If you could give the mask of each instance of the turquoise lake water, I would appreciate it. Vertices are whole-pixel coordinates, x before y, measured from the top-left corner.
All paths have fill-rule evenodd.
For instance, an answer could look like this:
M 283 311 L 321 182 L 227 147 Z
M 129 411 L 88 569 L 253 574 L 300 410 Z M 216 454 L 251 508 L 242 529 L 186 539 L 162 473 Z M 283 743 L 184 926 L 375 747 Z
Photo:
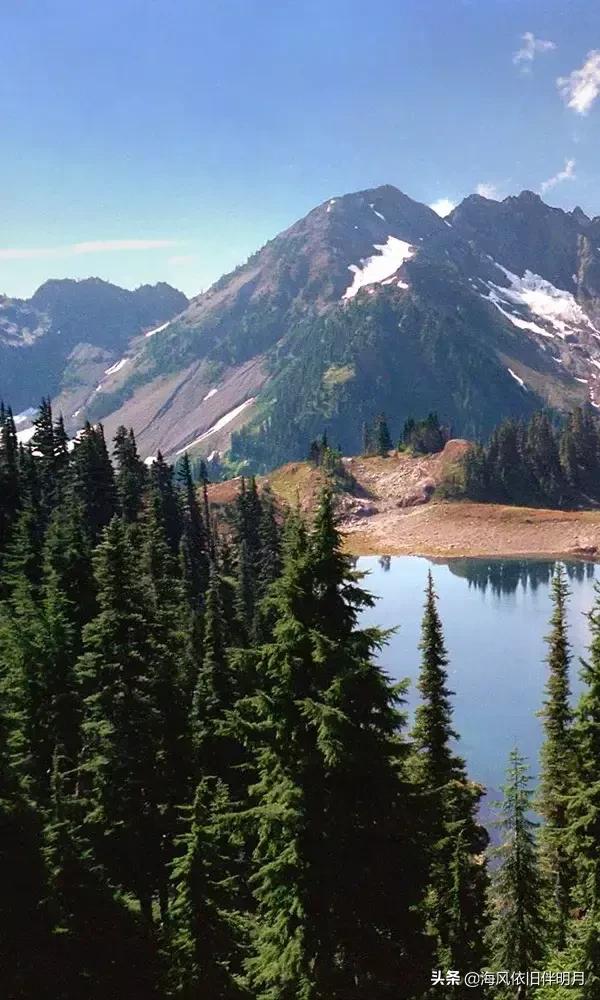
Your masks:
M 551 611 L 549 589 L 553 561 L 460 559 L 440 563 L 417 557 L 366 557 L 358 559 L 358 568 L 368 573 L 362 585 L 379 598 L 374 608 L 364 614 L 363 623 L 399 628 L 379 658 L 391 677 L 412 679 L 406 704 L 410 712 L 419 698 L 415 685 L 419 663 L 418 643 L 427 571 L 432 570 L 450 662 L 448 669 L 455 710 L 455 727 L 461 736 L 459 749 L 468 764 L 471 776 L 486 785 L 490 796 L 497 797 L 510 749 L 516 745 L 529 757 L 534 776 L 538 770 L 537 758 L 542 736 L 540 720 L 535 716 L 542 702 L 546 673 L 544 640 Z M 570 636 L 573 648 L 572 681 L 574 696 L 579 692 L 579 657 L 585 653 L 589 638 L 586 615 L 594 600 L 594 584 L 600 568 L 591 563 L 566 563 L 571 593 L 569 608 Z

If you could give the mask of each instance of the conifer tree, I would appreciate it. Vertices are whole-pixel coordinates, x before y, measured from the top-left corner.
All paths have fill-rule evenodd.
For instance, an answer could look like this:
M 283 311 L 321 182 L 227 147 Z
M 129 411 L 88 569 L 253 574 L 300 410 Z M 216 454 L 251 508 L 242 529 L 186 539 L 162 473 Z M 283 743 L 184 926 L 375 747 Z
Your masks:
M 541 501 L 550 500 L 553 504 L 560 505 L 564 502 L 566 487 L 560 461 L 558 445 L 547 413 L 541 412 L 533 415 L 528 425 L 526 445 L 527 453 L 527 460 L 531 476 L 535 481 Z
M 0 556 L 5 548 L 19 507 L 20 493 L 18 452 L 18 446 L 15 425 L 11 409 L 5 409 L 4 404 L 0 401 Z
M 250 643 L 255 633 L 257 602 L 260 595 L 258 590 L 261 553 L 260 529 L 262 513 L 261 504 L 255 480 L 253 476 L 248 485 L 243 477 L 235 503 L 234 518 L 236 533 L 237 553 L 236 588 L 235 607 L 242 638 L 246 643 Z
M 182 527 L 180 510 L 174 484 L 174 476 L 173 467 L 166 463 L 160 451 L 150 468 L 149 487 L 149 494 L 156 499 L 160 507 L 160 518 L 164 527 L 165 535 L 168 545 L 174 555 L 178 552 L 181 536 Z
M 30 795 L 41 806 L 48 800 L 52 757 L 57 742 L 63 744 L 73 764 L 79 747 L 79 719 L 74 669 L 75 651 L 75 634 L 64 595 L 56 586 L 53 578 L 48 579 L 39 595 L 35 596 L 31 583 L 23 576 L 15 585 L 10 601 L 6 602 L 0 615 L 0 654 L 6 662 L 6 697 L 19 724 L 12 748 L 13 755 Z
M 162 827 L 159 814 L 161 784 L 156 765 L 156 748 L 160 746 L 160 717 L 156 706 L 152 638 L 146 591 L 141 580 L 140 567 L 130 543 L 124 522 L 115 516 L 106 530 L 94 556 L 99 613 L 84 629 L 85 652 L 78 666 L 85 695 L 83 735 L 84 744 L 82 782 L 88 802 L 86 824 L 92 837 L 94 850 L 114 884 L 132 893 L 138 899 L 144 919 L 150 924 L 153 918 L 152 903 L 164 877 Z
M 377 455 L 386 456 L 393 446 L 391 437 L 385 415 L 382 414 L 376 419 L 373 434 L 374 443 Z
M 147 477 L 145 465 L 139 456 L 134 433 L 132 429 L 128 431 L 124 426 L 120 426 L 116 432 L 113 443 L 113 455 L 116 465 L 116 473 L 115 477 L 119 508 L 122 516 L 127 523 L 133 523 L 137 521 L 142 505 L 142 496 Z
M 539 790 L 536 799 L 536 807 L 544 821 L 540 834 L 541 861 L 543 870 L 553 890 L 550 918 L 555 946 L 561 950 L 565 946 L 571 903 L 571 892 L 573 881 L 573 868 L 568 849 L 568 801 L 573 789 L 575 762 L 572 729 L 573 715 L 570 702 L 570 686 L 569 673 L 571 656 L 567 632 L 566 610 L 569 593 L 564 568 L 558 564 L 552 582 L 553 613 L 550 621 L 551 631 L 546 640 L 548 648 L 547 662 L 549 670 L 544 704 L 540 714 L 543 720 L 545 738 L 541 753 L 541 769 Z
M 272 641 L 258 648 L 255 659 L 260 694 L 239 704 L 246 736 L 255 753 L 259 777 L 253 790 L 253 815 L 256 819 L 255 873 L 252 882 L 257 907 L 254 952 L 247 965 L 250 994 L 260 1000 L 317 997 L 345 1000 L 419 995 L 430 972 L 430 958 L 416 906 L 423 890 L 424 862 L 414 821 L 415 802 L 402 768 L 406 752 L 398 703 L 401 691 L 391 685 L 372 658 L 385 636 L 378 630 L 357 628 L 358 614 L 373 601 L 360 587 L 346 556 L 342 555 L 329 494 L 323 495 L 308 545 L 300 552 L 297 537 L 287 540 L 283 574 L 271 593 L 278 617 Z
M 35 591 L 41 585 L 43 558 L 44 516 L 41 501 L 41 492 L 37 464 L 30 450 L 21 449 L 19 456 L 19 481 L 20 499 L 18 511 L 12 523 L 12 527 L 2 560 L 2 577 L 0 592 L 6 595 L 14 592 L 17 585 L 22 587 L 23 581 L 27 581 Z
M 576 778 L 569 802 L 570 834 L 569 847 L 575 870 L 574 900 L 584 918 L 582 922 L 582 964 L 586 974 L 585 997 L 595 1000 L 600 994 L 600 821 L 600 780 L 598 774 L 598 762 L 600 758 L 600 592 L 596 585 L 596 598 L 588 617 L 591 640 L 587 660 L 582 660 L 581 675 L 584 688 L 577 707 L 573 729 L 573 737 L 577 761 Z
M 197 612 L 201 610 L 209 579 L 209 552 L 207 532 L 192 476 L 189 458 L 186 451 L 178 469 L 178 481 L 182 518 L 182 532 L 180 546 L 180 560 L 185 589 L 192 610 Z
M 81 506 L 92 544 L 96 544 L 102 531 L 106 527 L 117 510 L 117 497 L 113 469 L 106 445 L 102 424 L 93 427 L 88 421 L 79 435 L 72 454 L 72 481 L 73 497 Z
M 428 894 L 425 908 L 431 932 L 436 939 L 438 963 L 449 962 L 453 968 L 480 968 L 483 959 L 487 878 L 483 855 L 488 842 L 487 832 L 478 823 L 477 810 L 485 789 L 468 780 L 464 761 L 454 752 L 453 745 L 458 737 L 452 726 L 452 707 L 447 672 L 448 660 L 431 572 L 429 571 L 420 645 L 422 657 L 418 686 L 422 699 L 416 710 L 413 741 L 412 771 L 422 795 L 422 811 L 428 844 L 429 866 Z
M 495 852 L 500 864 L 493 872 L 490 900 L 492 921 L 489 936 L 492 969 L 509 970 L 522 973 L 539 968 L 544 955 L 546 943 L 541 882 L 534 831 L 536 824 L 529 818 L 533 794 L 526 760 L 516 748 L 510 754 L 501 812 L 500 827 L 504 834 L 504 842 Z M 515 988 L 515 995 L 521 1000 L 528 994 L 524 983 Z
M 228 714 L 234 709 L 235 703 L 241 692 L 238 685 L 241 677 L 241 670 L 234 671 L 227 648 L 226 639 L 226 625 L 222 602 L 222 582 L 217 567 L 213 564 L 207 593 L 204 621 L 203 654 L 193 695 L 192 710 L 192 722 L 196 764 L 196 780 L 209 776 L 220 780 L 232 788 L 240 785 L 240 775 L 233 770 L 241 761 L 241 747 L 224 726 Z
M 144 667 L 149 680 L 149 690 L 157 725 L 157 733 L 154 751 L 156 755 L 155 782 L 161 837 L 162 858 L 158 888 L 162 915 L 166 915 L 168 890 L 167 867 L 172 858 L 174 838 L 178 827 L 178 807 L 189 799 L 191 792 L 191 738 L 189 726 L 189 708 L 186 702 L 186 695 L 192 687 L 191 670 L 184 630 L 190 620 L 185 612 L 183 589 L 177 573 L 177 562 L 168 544 L 166 524 L 163 519 L 165 510 L 157 490 L 150 493 L 144 517 L 141 560 L 148 627 L 149 658 Z
M 53 920 L 56 945 L 53 983 L 54 995 L 70 1000 L 83 996 L 90 1000 L 104 1000 L 108 997 L 125 996 L 137 1000 L 157 997 L 160 976 L 155 947 L 140 922 L 113 892 L 83 836 L 80 801 L 69 792 L 71 782 L 67 762 L 58 745 L 53 758 L 51 783 L 52 793 L 43 833 L 43 853 L 47 875 L 48 908 Z
M 77 650 L 81 652 L 81 634 L 83 627 L 96 614 L 95 589 L 92 562 L 92 546 L 81 503 L 68 494 L 60 502 L 52 513 L 44 541 L 43 557 L 44 584 L 46 592 L 50 588 L 63 594 L 65 609 L 72 624 Z
M 6 663 L 0 660 L 0 681 L 2 685 L 0 705 L 0 884 L 0 948 L 3 996 L 10 1000 L 52 1000 L 56 995 L 51 978 L 55 954 L 52 938 L 52 924 L 46 903 L 47 895 L 46 874 L 43 860 L 40 816 L 35 811 L 12 764 L 10 748 L 14 720 L 9 720 L 5 687 Z
M 277 511 L 276 502 L 271 489 L 267 482 L 262 492 L 260 499 L 261 507 L 259 523 L 259 535 L 260 555 L 258 573 L 259 592 L 261 596 L 265 595 L 269 587 L 278 577 L 281 571 L 281 546 L 279 526 L 277 520 Z
M 241 914 L 232 909 L 235 892 L 235 880 L 232 874 L 231 839 L 228 833 L 227 815 L 231 808 L 227 787 L 214 778 L 205 778 L 198 786 L 190 816 L 188 831 L 180 837 L 178 855 L 173 866 L 173 896 L 170 913 L 170 951 L 172 958 L 170 978 L 174 995 L 186 1000 L 240 1000 L 250 996 L 241 983 L 243 923 Z
M 38 459 L 39 478 L 40 478 L 42 504 L 47 513 L 51 508 L 55 485 L 55 446 L 53 417 L 50 399 L 42 398 L 38 412 L 33 421 L 34 432 L 31 441 L 31 445 Z
M 210 558 L 214 560 L 216 555 L 215 544 L 212 534 L 212 522 L 208 492 L 209 478 L 206 464 L 204 460 L 200 460 L 200 466 L 199 479 L 202 489 L 202 499 L 204 523 L 207 532 L 208 550 Z

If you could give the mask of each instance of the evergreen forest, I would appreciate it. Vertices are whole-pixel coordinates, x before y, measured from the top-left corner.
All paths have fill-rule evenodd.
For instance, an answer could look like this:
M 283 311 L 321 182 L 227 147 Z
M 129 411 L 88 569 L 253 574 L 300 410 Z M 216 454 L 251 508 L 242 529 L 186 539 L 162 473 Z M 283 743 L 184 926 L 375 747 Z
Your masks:
M 546 411 L 538 411 L 525 421 L 505 420 L 494 429 L 487 443 L 477 445 L 466 455 L 460 491 L 472 500 L 561 508 L 597 506 L 600 502 L 600 421 L 591 403 L 575 409 L 557 426 Z
M 482 826 L 480 806 L 485 792 L 460 755 L 442 619 L 432 577 L 424 581 L 418 708 L 410 722 L 405 707 L 406 684 L 392 682 L 378 661 L 389 633 L 362 623 L 361 612 L 375 603 L 338 534 L 332 490 L 324 489 L 312 518 L 279 507 L 269 489 L 243 479 L 229 516 L 213 516 L 206 479 L 197 487 L 186 455 L 174 470 L 159 454 L 150 466 L 141 461 L 133 432 L 122 427 L 108 443 L 101 425 L 87 425 L 72 443 L 45 399 L 28 446 L 19 445 L 11 409 L 0 407 L 0 978 L 4 1000 L 413 1000 L 474 995 L 463 975 L 481 972 L 479 992 L 500 997 L 600 999 L 600 591 L 589 616 L 590 648 L 582 670 L 583 694 L 576 706 L 571 696 L 572 658 L 567 625 L 568 579 L 559 566 L 553 579 L 545 696 L 540 708 L 545 738 L 539 765 L 512 751 L 495 832 Z M 576 476 L 583 465 L 562 436 L 558 466 Z M 529 981 L 534 970 L 547 970 L 547 980 Z M 578 970 L 584 983 L 563 978 Z

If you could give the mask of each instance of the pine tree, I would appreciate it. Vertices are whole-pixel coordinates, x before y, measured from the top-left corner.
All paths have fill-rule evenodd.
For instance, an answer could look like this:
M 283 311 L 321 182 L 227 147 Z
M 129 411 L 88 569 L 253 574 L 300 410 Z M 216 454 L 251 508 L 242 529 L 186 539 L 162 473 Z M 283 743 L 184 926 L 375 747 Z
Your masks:
M 206 778 L 199 784 L 191 812 L 188 831 L 180 838 L 178 855 L 173 867 L 173 899 L 170 912 L 170 949 L 172 964 L 170 977 L 174 994 L 184 1000 L 241 1000 L 249 995 L 241 984 L 241 974 L 243 919 L 232 907 L 235 896 L 235 879 L 232 874 L 231 839 L 228 829 L 228 814 L 231 809 L 227 787 L 215 779 Z
M 178 482 L 183 525 L 180 546 L 180 561 L 184 583 L 188 600 L 193 611 L 199 612 L 202 607 L 209 577 L 209 550 L 207 532 L 192 476 L 189 456 L 185 453 L 179 467 L 177 476 Z
M 159 813 L 161 784 L 156 765 L 156 748 L 160 746 L 160 717 L 156 706 L 153 667 L 152 625 L 148 611 L 147 593 L 141 579 L 140 567 L 130 543 L 124 522 L 115 516 L 106 530 L 94 556 L 99 613 L 84 629 L 85 652 L 79 664 L 79 671 L 85 695 L 83 733 L 84 742 L 82 784 L 88 803 L 86 823 L 92 837 L 94 851 L 113 882 L 136 897 L 147 923 L 153 922 L 152 903 L 164 876 L 163 861 L 162 826 Z
M 136 441 L 132 428 L 128 431 L 124 426 L 120 426 L 116 432 L 113 443 L 113 455 L 116 465 L 116 486 L 119 508 L 122 516 L 127 523 L 133 523 L 137 521 L 142 508 L 142 497 L 147 478 L 146 467 L 138 454 Z
M 53 759 L 51 783 L 52 793 L 43 833 L 43 853 L 47 876 L 48 909 L 53 918 L 56 947 L 53 982 L 54 996 L 72 1000 L 84 996 L 90 1000 L 104 1000 L 108 997 L 126 996 L 136 1000 L 147 1000 L 158 995 L 159 972 L 155 945 L 140 922 L 113 892 L 83 836 L 80 800 L 69 792 L 71 782 L 67 762 L 57 746 Z
M 255 873 L 252 880 L 257 909 L 253 954 L 247 963 L 249 990 L 258 999 L 305 1000 L 312 998 L 377 1000 L 381 997 L 418 995 L 430 973 L 430 957 L 416 907 L 423 891 L 424 863 L 414 822 L 415 803 L 401 763 L 406 753 L 398 704 L 401 692 L 390 684 L 372 657 L 385 638 L 379 630 L 357 628 L 358 613 L 373 600 L 360 588 L 346 556 L 342 554 L 329 494 L 323 495 L 308 545 L 299 551 L 297 532 L 286 540 L 283 574 L 271 594 L 278 615 L 272 642 L 258 648 L 255 659 L 260 694 L 246 699 L 238 707 L 246 736 L 255 753 L 258 772 L 251 815 L 256 818 Z
M 544 955 L 546 940 L 541 882 L 534 831 L 537 825 L 529 817 L 532 801 L 531 781 L 526 760 L 515 748 L 510 755 L 501 813 L 500 827 L 504 833 L 504 844 L 494 852 L 500 861 L 498 868 L 493 871 L 490 901 L 492 920 L 489 937 L 492 969 L 509 970 L 522 973 L 539 968 Z M 524 982 L 515 989 L 515 995 L 521 1000 L 527 995 L 527 987 Z
M 582 662 L 581 675 L 584 686 L 575 715 L 573 734 L 577 766 L 569 803 L 570 833 L 570 853 L 575 869 L 574 900 L 584 918 L 583 923 L 582 965 L 586 974 L 585 997 L 595 1000 L 600 994 L 600 976 L 598 972 L 600 956 L 600 778 L 598 772 L 598 762 L 600 758 L 600 591 L 596 587 L 596 599 L 588 617 L 591 639 L 588 658 Z
M 528 425 L 526 444 L 527 461 L 531 476 L 535 480 L 539 497 L 541 502 L 550 502 L 559 506 L 563 503 L 567 490 L 567 485 L 565 481 L 560 461 L 558 446 L 554 432 L 548 416 L 544 411 L 533 415 Z
M 53 511 L 45 537 L 43 551 L 43 569 L 46 592 L 50 588 L 62 593 L 69 620 L 72 624 L 77 651 L 81 653 L 81 633 L 84 625 L 96 614 L 95 587 L 92 563 L 92 546 L 81 504 L 68 493 Z
M 232 770 L 240 761 L 240 746 L 223 728 L 228 713 L 232 711 L 240 692 L 238 684 L 241 674 L 234 672 L 226 646 L 225 624 L 221 595 L 222 582 L 217 568 L 213 563 L 206 599 L 206 609 L 204 619 L 203 654 L 194 691 L 192 707 L 192 726 L 195 751 L 197 780 L 207 776 L 214 777 L 231 786 L 239 783 Z
M 242 637 L 247 643 L 251 642 L 255 632 L 257 601 L 260 595 L 258 590 L 261 553 L 261 543 L 260 532 L 262 509 L 255 480 L 253 476 L 247 486 L 243 477 L 235 504 L 234 517 L 236 532 L 237 554 L 237 577 L 235 606 Z
M 392 441 L 385 415 L 381 414 L 375 421 L 373 436 L 376 453 L 381 456 L 386 456 L 393 447 Z
M 480 968 L 484 955 L 485 901 L 487 874 L 483 854 L 488 843 L 487 833 L 477 821 L 477 810 L 485 789 L 468 780 L 464 762 L 455 752 L 452 745 L 458 737 L 452 726 L 451 692 L 448 688 L 447 664 L 448 660 L 431 572 L 429 571 L 420 645 L 422 657 L 418 686 L 422 699 L 416 710 L 413 737 L 412 769 L 422 796 L 422 810 L 429 857 L 429 887 L 425 910 L 431 931 L 437 943 L 438 964 L 449 963 L 452 968 Z
M 185 699 L 192 686 L 192 667 L 189 661 L 184 630 L 190 621 L 186 612 L 183 588 L 177 574 L 177 562 L 167 542 L 167 530 L 163 518 L 165 511 L 158 491 L 152 491 L 144 517 L 141 559 L 142 581 L 146 599 L 146 615 L 148 626 L 149 657 L 144 666 L 149 682 L 149 691 L 157 726 L 157 732 L 154 750 L 156 756 L 155 782 L 161 838 L 162 857 L 158 887 L 162 916 L 166 916 L 168 891 L 167 868 L 173 856 L 174 839 L 178 828 L 178 811 L 181 804 L 189 800 L 191 792 L 191 737 L 189 725 L 189 710 Z
M 178 551 L 181 537 L 182 525 L 180 510 L 174 484 L 174 471 L 172 466 L 165 462 L 160 450 L 150 468 L 149 495 L 157 499 L 160 506 L 160 515 L 169 547 L 175 555 Z
M 117 497 L 113 469 L 109 456 L 101 424 L 93 427 L 88 421 L 79 436 L 72 454 L 72 487 L 74 500 L 81 504 L 86 525 L 92 544 L 96 544 L 102 531 L 106 527 L 117 510 Z
M 50 398 L 42 398 L 38 412 L 33 421 L 34 432 L 31 441 L 32 448 L 38 458 L 38 465 L 40 477 L 42 505 L 47 514 L 51 508 L 55 486 L 55 449 L 53 416 Z
M 11 530 L 2 561 L 2 577 L 0 590 L 5 596 L 14 591 L 16 585 L 26 579 L 34 590 L 41 585 L 43 557 L 43 545 L 45 522 L 41 499 L 41 490 L 37 464 L 30 450 L 21 449 L 19 455 L 19 507 L 11 526 Z
M 11 409 L 5 409 L 4 404 L 0 401 L 0 556 L 5 548 L 19 507 L 20 495 L 18 452 L 18 445 L 14 420 Z
M 215 542 L 212 535 L 212 522 L 208 492 L 209 478 L 206 463 L 201 459 L 200 464 L 199 480 L 202 488 L 202 497 L 204 524 L 207 532 L 208 550 L 211 559 L 215 559 L 216 553 L 215 546 Z
M 600 475 L 597 471 L 600 453 L 600 440 L 595 416 L 590 406 L 586 405 L 582 407 L 578 407 L 569 415 L 561 436 L 560 445 L 560 457 L 569 484 L 574 492 L 592 498 L 597 498 L 600 490 Z
M 54 579 L 49 579 L 38 596 L 30 583 L 23 575 L 15 584 L 10 600 L 3 606 L 0 618 L 0 654 L 6 663 L 7 699 L 19 724 L 11 749 L 20 774 L 32 798 L 41 805 L 47 803 L 53 751 L 58 741 L 70 752 L 73 763 L 79 747 L 79 723 L 74 671 L 74 630 L 69 618 L 65 596 L 56 588 Z
M 279 527 L 277 520 L 277 504 L 268 483 L 264 487 L 260 499 L 261 507 L 259 525 L 259 540 L 260 552 L 258 574 L 259 593 L 262 598 L 267 592 L 269 587 L 279 577 L 281 570 L 281 543 Z
M 573 787 L 575 764 L 572 730 L 573 715 L 570 703 L 570 688 L 569 673 L 571 656 L 567 632 L 566 610 L 569 593 L 563 567 L 558 564 L 552 582 L 553 611 L 550 623 L 551 631 L 546 640 L 548 647 L 547 661 L 549 670 L 544 705 L 540 714 L 543 720 L 545 738 L 541 753 L 540 787 L 536 799 L 536 807 L 544 821 L 540 836 L 541 859 L 542 867 L 553 890 L 551 919 L 554 943 L 558 949 L 564 949 L 571 906 L 571 892 L 573 881 L 573 869 L 568 850 L 568 803 Z
M 0 894 L 0 950 L 2 974 L 2 995 L 9 1000 L 52 1000 L 56 995 L 52 981 L 55 953 L 52 937 L 52 924 L 46 901 L 47 896 L 46 875 L 43 856 L 40 818 L 30 803 L 10 762 L 9 743 L 10 725 L 5 713 L 3 700 L 0 718 L 0 880 L 2 887 Z

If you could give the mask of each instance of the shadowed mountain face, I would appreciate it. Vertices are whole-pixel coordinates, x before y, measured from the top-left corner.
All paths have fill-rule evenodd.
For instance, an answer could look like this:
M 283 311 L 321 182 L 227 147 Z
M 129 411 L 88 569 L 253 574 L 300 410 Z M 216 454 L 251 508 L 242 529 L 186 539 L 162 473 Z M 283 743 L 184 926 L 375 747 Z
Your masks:
M 143 454 L 155 454 L 159 448 L 171 458 L 188 446 L 197 455 L 230 449 L 232 458 L 261 470 L 304 455 L 308 440 L 327 426 L 332 442 L 351 452 L 360 448 L 362 423 L 384 409 L 395 434 L 407 415 L 421 415 L 434 408 L 457 435 L 484 435 L 503 416 L 523 417 L 544 404 L 563 410 L 587 399 L 600 405 L 600 220 L 551 208 L 530 192 L 498 202 L 471 195 L 445 220 L 390 185 L 328 200 L 263 247 L 245 263 L 181 309 L 138 326 L 151 336 L 131 338 L 124 325 L 108 332 L 102 344 L 81 337 L 63 374 L 59 401 L 74 428 L 85 417 L 104 420 L 110 434 L 120 422 L 135 425 Z M 107 339 L 116 353 L 81 405 L 72 391 L 82 369 L 97 372 L 104 363 L 80 343 L 107 350 Z M 45 285 L 30 302 L 6 305 L 14 310 L 47 317 L 53 292 Z M 48 335 L 42 320 L 29 336 L 43 341 Z M 61 328 L 70 329 L 68 312 L 61 313 Z M 38 315 L 35 299 L 41 295 L 43 307 Z
M 9 400 L 14 409 L 19 410 L 37 404 L 41 395 L 56 395 L 64 385 L 83 375 L 83 359 L 89 367 L 100 367 L 102 371 L 118 358 L 134 336 L 153 326 L 170 319 L 187 305 L 187 299 L 183 294 L 163 283 L 129 291 L 95 278 L 80 281 L 50 280 L 43 284 L 28 301 L 0 297 L 0 397 Z

